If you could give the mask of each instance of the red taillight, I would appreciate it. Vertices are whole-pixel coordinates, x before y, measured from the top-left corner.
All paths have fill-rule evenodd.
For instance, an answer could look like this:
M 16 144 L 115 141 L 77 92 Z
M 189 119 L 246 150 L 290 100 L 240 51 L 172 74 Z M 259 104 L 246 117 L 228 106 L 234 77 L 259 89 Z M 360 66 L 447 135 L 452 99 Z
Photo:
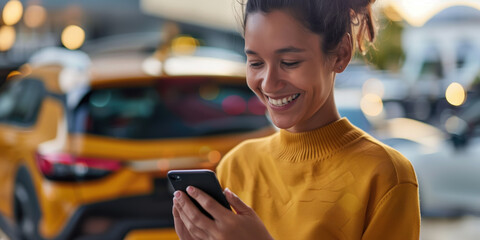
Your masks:
M 43 154 L 37 153 L 36 156 L 37 163 L 40 170 L 47 178 L 57 180 L 81 180 L 96 179 L 105 176 L 111 172 L 119 170 L 122 166 L 121 162 L 113 160 L 96 158 L 76 156 L 69 154 L 63 153 Z
M 37 153 L 36 156 L 37 164 L 41 172 L 46 175 L 51 175 L 53 172 L 53 167 L 52 162 L 48 160 L 43 156 Z
M 77 160 L 79 162 L 85 164 L 85 166 L 90 167 L 88 168 L 93 168 L 106 170 L 113 171 L 119 170 L 122 166 L 123 165 L 119 162 L 114 160 L 110 160 L 93 158 L 78 157 Z

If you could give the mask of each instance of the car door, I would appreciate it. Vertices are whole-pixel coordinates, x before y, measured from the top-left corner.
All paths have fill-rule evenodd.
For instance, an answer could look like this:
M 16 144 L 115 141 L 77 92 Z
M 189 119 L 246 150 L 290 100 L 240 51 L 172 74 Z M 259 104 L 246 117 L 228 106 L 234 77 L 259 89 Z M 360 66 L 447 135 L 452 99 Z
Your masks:
M 12 206 L 16 169 L 18 162 L 22 157 L 22 153 L 26 148 L 25 141 L 28 140 L 28 136 L 32 133 L 32 127 L 35 123 L 37 113 L 40 106 L 44 91 L 43 86 L 39 81 L 28 79 L 24 80 L 8 82 L 0 91 L 0 211 L 9 217 L 13 217 L 13 208 Z
M 471 137 L 466 146 L 461 149 L 459 149 L 452 154 L 452 158 L 456 160 L 458 170 L 454 176 L 459 182 L 457 189 L 452 189 L 452 192 L 458 193 L 457 200 L 468 212 L 473 211 L 477 212 L 480 211 L 480 140 L 480 135 Z M 476 127 L 480 130 L 479 126 Z
M 0 90 L 0 209 L 1 213 L 9 217 L 13 216 L 11 205 L 13 189 L 13 180 L 12 173 L 13 166 L 12 157 L 15 151 L 14 148 L 17 142 L 16 128 L 11 123 L 10 118 L 15 109 L 15 105 L 22 92 L 23 84 L 20 82 L 7 82 Z

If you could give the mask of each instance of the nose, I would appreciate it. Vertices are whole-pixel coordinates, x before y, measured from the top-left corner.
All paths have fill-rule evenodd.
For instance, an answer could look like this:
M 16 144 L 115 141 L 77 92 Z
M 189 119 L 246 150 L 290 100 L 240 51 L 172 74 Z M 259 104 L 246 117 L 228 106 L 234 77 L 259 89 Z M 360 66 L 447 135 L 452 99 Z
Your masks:
M 264 93 L 274 93 L 278 91 L 284 87 L 284 81 L 282 81 L 279 73 L 277 68 L 274 66 L 269 66 L 266 70 L 263 77 L 261 85 L 261 87 Z

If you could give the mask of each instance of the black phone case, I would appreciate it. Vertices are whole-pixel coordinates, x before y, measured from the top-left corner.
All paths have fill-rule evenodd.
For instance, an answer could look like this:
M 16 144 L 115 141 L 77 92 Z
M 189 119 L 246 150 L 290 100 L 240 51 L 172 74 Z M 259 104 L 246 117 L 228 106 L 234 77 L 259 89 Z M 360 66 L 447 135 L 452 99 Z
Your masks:
M 203 191 L 209 195 L 226 208 L 231 210 L 230 206 L 224 195 L 221 187 L 218 181 L 214 172 L 209 170 L 173 170 L 169 171 L 167 175 L 170 183 L 175 190 L 182 191 L 186 193 L 186 188 L 189 186 L 193 186 Z M 194 199 L 189 196 L 192 201 L 199 209 L 203 213 L 209 218 L 213 219 L 213 217 L 200 206 Z

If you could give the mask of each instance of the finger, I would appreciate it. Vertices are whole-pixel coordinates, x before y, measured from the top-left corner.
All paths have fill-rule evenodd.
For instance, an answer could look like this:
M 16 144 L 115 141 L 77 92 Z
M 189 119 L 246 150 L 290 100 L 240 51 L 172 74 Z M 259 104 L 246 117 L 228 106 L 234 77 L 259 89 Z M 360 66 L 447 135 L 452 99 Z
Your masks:
M 213 225 L 214 224 L 212 220 L 203 214 L 199 209 L 185 193 L 180 191 L 177 191 L 173 194 L 175 194 L 175 198 L 180 206 L 181 206 L 181 210 L 191 219 L 203 228 L 207 229 Z
M 214 222 L 211 219 L 204 215 L 185 193 L 180 191 L 176 191 L 178 192 L 175 192 L 175 198 L 178 203 L 178 204 L 181 208 L 181 212 L 184 212 L 187 217 L 197 226 L 203 229 L 210 229 L 214 226 Z
M 232 206 L 237 214 L 241 215 L 245 215 L 252 214 L 254 213 L 253 209 L 252 209 L 241 200 L 237 195 L 233 193 L 230 189 L 226 188 L 224 192 L 227 200 L 231 206 Z
M 188 187 L 187 188 L 187 193 L 193 198 L 215 219 L 221 219 L 230 214 L 234 213 L 227 209 L 210 196 L 201 190 L 197 188 L 190 186 Z
M 174 200 L 174 206 L 175 206 L 177 210 L 181 220 L 183 223 L 189 234 L 189 235 L 193 237 L 193 239 L 208 239 L 208 236 L 206 232 L 202 229 L 198 227 L 195 223 L 183 210 L 179 203 Z
M 174 206 L 173 205 L 172 212 L 174 218 L 174 222 L 175 230 L 177 234 L 181 240 L 194 240 L 194 239 L 190 234 L 188 231 L 188 230 L 181 219 L 180 215 L 177 208 Z

